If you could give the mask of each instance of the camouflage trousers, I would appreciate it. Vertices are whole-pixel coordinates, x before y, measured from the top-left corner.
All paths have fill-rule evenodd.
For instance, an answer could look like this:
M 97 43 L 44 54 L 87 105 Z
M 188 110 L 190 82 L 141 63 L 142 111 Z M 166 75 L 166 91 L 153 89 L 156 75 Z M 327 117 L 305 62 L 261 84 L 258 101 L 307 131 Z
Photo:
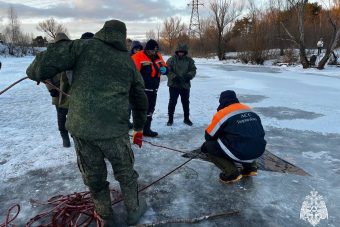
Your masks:
M 96 211 L 103 219 L 108 219 L 112 218 L 113 213 L 108 181 L 107 180 L 107 167 L 104 160 L 105 158 L 111 163 L 115 179 L 120 183 L 120 187 L 123 195 L 125 205 L 128 210 L 136 209 L 138 206 L 138 187 L 137 183 L 138 173 L 133 169 L 134 157 L 130 144 L 128 134 L 120 137 L 110 139 L 98 140 L 89 140 L 73 137 L 76 149 L 78 166 L 83 178 L 84 183 L 89 187 Z

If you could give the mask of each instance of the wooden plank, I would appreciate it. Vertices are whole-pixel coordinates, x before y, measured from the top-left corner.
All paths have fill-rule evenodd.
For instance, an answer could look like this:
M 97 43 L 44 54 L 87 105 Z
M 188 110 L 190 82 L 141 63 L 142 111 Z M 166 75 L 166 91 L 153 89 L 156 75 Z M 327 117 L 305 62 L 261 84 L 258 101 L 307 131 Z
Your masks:
M 259 158 L 257 159 L 257 163 L 259 170 L 260 170 L 285 173 L 298 175 L 305 176 L 311 176 L 307 172 L 291 163 L 277 156 L 270 152 L 271 151 L 266 150 L 263 155 Z M 186 154 L 182 155 L 183 157 L 190 158 L 200 159 L 205 161 L 209 161 L 208 157 L 202 152 L 201 153 L 200 148 L 189 152 Z

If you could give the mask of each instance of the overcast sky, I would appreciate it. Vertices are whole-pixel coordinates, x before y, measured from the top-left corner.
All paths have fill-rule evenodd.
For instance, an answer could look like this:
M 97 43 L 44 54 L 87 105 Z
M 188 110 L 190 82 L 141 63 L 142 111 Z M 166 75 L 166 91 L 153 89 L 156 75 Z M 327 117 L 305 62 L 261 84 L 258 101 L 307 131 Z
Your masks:
M 119 19 L 126 23 L 127 27 L 128 37 L 134 39 L 144 39 L 146 32 L 152 30 L 157 31 L 157 27 L 161 27 L 164 20 L 171 16 L 180 16 L 183 22 L 189 24 L 190 20 L 191 6 L 186 5 L 193 0 L 0 0 L 0 33 L 3 29 L 6 22 L 8 8 L 12 5 L 17 12 L 18 17 L 21 22 L 21 27 L 24 32 L 31 33 L 35 35 L 45 35 L 36 29 L 37 24 L 41 21 L 52 17 L 67 27 L 72 39 L 79 38 L 82 33 L 89 31 L 95 33 L 101 28 L 106 20 L 113 19 Z M 205 17 L 209 15 L 209 0 L 198 0 L 206 5 L 200 7 L 200 16 Z M 253 0 L 257 4 L 262 4 L 270 0 Z M 313 2 L 322 0 L 314 0 Z
M 187 4 L 192 0 L 0 0 L 0 31 L 3 30 L 7 16 L 7 10 L 11 4 L 17 12 L 19 20 L 21 21 L 21 26 L 24 32 L 34 33 L 34 35 L 44 35 L 35 29 L 39 21 L 53 17 L 59 22 L 65 24 L 72 38 L 79 38 L 82 33 L 89 31 L 94 33 L 100 29 L 106 20 L 113 19 L 118 19 L 126 22 L 128 33 L 128 37 L 133 38 L 140 38 L 145 37 L 145 33 L 152 29 L 156 30 L 157 27 L 162 25 L 163 20 L 171 16 L 180 16 L 184 22 L 189 23 L 190 19 L 191 9 Z M 202 15 L 207 14 L 207 9 L 202 9 Z

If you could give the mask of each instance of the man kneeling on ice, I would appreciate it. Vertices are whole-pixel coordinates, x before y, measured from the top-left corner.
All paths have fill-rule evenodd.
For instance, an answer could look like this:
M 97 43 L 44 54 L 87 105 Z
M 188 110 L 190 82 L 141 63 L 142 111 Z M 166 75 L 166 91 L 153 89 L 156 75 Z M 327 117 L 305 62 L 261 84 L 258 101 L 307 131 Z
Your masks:
M 220 105 L 217 109 L 217 113 L 213 117 L 212 121 L 205 131 L 205 141 L 202 146 L 201 151 L 207 154 L 208 158 L 218 167 L 222 170 L 219 176 L 221 182 L 226 183 L 233 183 L 240 180 L 244 176 L 253 176 L 257 175 L 257 166 L 255 160 L 261 156 L 265 150 L 266 142 L 264 138 L 265 133 L 259 116 L 251 110 L 251 108 L 239 102 L 234 91 L 230 90 L 226 90 L 221 93 L 219 100 Z M 240 173 L 234 162 L 240 163 L 243 167 Z

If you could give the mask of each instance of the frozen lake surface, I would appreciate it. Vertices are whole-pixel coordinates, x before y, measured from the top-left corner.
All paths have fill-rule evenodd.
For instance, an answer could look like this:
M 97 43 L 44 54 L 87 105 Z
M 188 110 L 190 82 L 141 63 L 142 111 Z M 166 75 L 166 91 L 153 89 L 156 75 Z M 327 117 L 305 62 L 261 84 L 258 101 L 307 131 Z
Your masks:
M 183 114 L 180 99 L 178 102 L 173 126 L 167 127 L 167 108 L 169 96 L 165 77 L 160 86 L 152 128 L 160 134 L 160 138 L 146 139 L 154 143 L 185 151 L 199 147 L 203 141 L 205 128 L 216 110 L 220 92 L 229 89 L 235 90 L 239 97 L 240 101 L 252 106 L 261 117 L 266 131 L 267 148 L 273 153 L 302 168 L 312 175 L 308 177 L 261 171 L 257 177 L 244 179 L 234 185 L 223 185 L 218 180 L 219 171 L 213 164 L 194 159 L 185 166 L 154 186 L 142 193 L 147 199 L 149 210 L 139 223 L 148 223 L 171 219 L 190 218 L 232 210 L 240 210 L 240 215 L 205 221 L 193 226 L 312 226 L 308 223 L 300 219 L 300 210 L 305 197 L 314 189 L 322 195 L 328 210 L 328 219 L 321 221 L 318 226 L 340 226 L 340 89 L 340 70 L 336 68 L 328 68 L 322 72 L 315 69 L 302 70 L 300 67 L 288 68 L 228 65 L 212 60 L 196 59 L 198 72 L 192 83 L 190 104 L 193 127 L 183 124 Z M 4 221 L 7 210 L 11 205 L 18 203 L 22 209 L 15 223 L 20 226 L 46 208 L 32 206 L 30 199 L 45 201 L 51 197 L 60 194 L 64 195 L 87 190 L 83 183 L 77 167 L 73 143 L 71 148 L 62 148 L 56 121 L 56 113 L 46 88 L 42 85 L 38 85 L 27 79 L 0 97 L 0 224 Z M 139 181 L 141 185 L 146 185 L 178 166 L 187 160 L 178 153 L 161 148 L 157 148 L 145 143 L 141 150 L 133 146 L 136 160 L 135 167 L 140 175 Z M 1 59 L 3 66 L 0 72 L 0 89 L 25 76 L 25 71 L 33 57 Z M 124 226 L 123 218 L 125 214 L 121 203 L 114 207 L 117 214 L 117 226 Z M 119 188 L 110 170 L 109 178 L 112 188 Z M 167 226 L 188 226 L 175 224 Z

